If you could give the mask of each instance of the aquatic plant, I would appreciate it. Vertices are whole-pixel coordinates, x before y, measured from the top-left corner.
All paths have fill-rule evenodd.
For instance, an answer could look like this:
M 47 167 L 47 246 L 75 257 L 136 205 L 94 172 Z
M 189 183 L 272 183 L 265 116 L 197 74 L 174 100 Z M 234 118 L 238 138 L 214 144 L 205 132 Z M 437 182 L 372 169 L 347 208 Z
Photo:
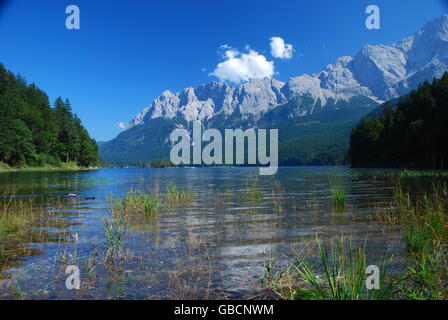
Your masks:
M 246 199 L 250 201 L 260 201 L 262 198 L 262 193 L 261 191 L 254 188 L 251 188 L 246 191 Z
M 395 193 L 394 199 L 390 209 L 383 213 L 381 219 L 388 223 L 397 225 L 401 230 L 411 261 L 411 265 L 403 276 L 399 286 L 402 294 L 408 299 L 448 299 L 448 291 L 446 284 L 448 280 L 448 208 L 448 187 L 444 184 L 434 184 L 430 193 L 419 194 L 406 192 L 399 184 Z
M 274 207 L 278 214 L 279 213 L 283 213 L 285 210 L 285 190 L 282 184 L 276 179 L 275 178 L 272 182 L 273 189 L 272 194 L 273 203 Z
M 346 201 L 347 195 L 344 189 L 344 173 L 342 167 L 338 166 L 332 166 L 332 173 L 329 177 L 329 187 L 331 195 L 331 199 L 333 207 L 337 212 L 344 209 L 346 205 Z
M 255 179 L 248 179 L 245 190 L 244 191 L 246 201 L 258 202 L 259 201 L 263 198 L 263 195 L 258 185 L 258 178 L 253 178 Z
M 54 210 L 49 210 L 36 203 L 36 199 L 34 197 L 26 198 L 20 198 L 10 194 L 10 196 L 1 200 L 0 207 L 0 236 L 19 233 L 26 229 L 28 226 L 35 225 L 38 220 L 41 223 L 51 223 L 51 221 L 41 219 L 50 216 L 60 216 L 65 209 L 64 205 L 58 201 L 51 199 L 49 200 L 54 208 Z
M 231 190 L 233 189 L 227 188 L 225 190 L 226 197 L 228 202 L 229 200 L 230 202 L 232 195 L 233 191 Z
M 332 202 L 335 209 L 341 209 L 345 208 L 346 200 L 346 192 L 336 187 L 331 187 Z
M 159 202 L 158 198 L 153 194 L 145 193 L 141 191 L 136 191 L 132 189 L 127 192 L 125 196 L 121 199 L 116 200 L 112 198 L 113 208 L 113 213 L 128 214 L 137 213 L 148 214 L 152 215 L 157 213 L 157 209 Z
M 383 262 L 380 267 L 379 284 L 379 289 L 368 290 L 366 284 L 368 274 L 366 272 L 366 257 L 365 248 L 354 248 L 351 241 L 347 248 L 343 235 L 339 240 L 335 246 L 332 242 L 330 250 L 316 237 L 318 253 L 320 259 L 319 267 L 307 260 L 295 251 L 295 261 L 286 269 L 274 274 L 272 264 L 267 264 L 266 270 L 268 274 L 263 277 L 264 281 L 268 283 L 274 291 L 281 299 L 298 300 L 381 300 L 390 298 L 393 294 L 393 281 L 387 279 L 387 273 L 386 264 Z
M 106 243 L 106 249 L 105 260 L 111 257 L 113 258 L 117 253 L 121 258 L 122 254 L 122 240 L 124 235 L 123 220 L 122 215 L 117 217 L 113 217 L 109 219 L 104 220 L 105 235 Z
M 431 193 L 417 194 L 410 194 L 399 187 L 398 191 L 394 192 L 395 196 L 390 210 L 388 210 L 383 214 L 387 216 L 389 222 L 399 224 L 402 230 L 404 239 L 405 240 L 409 250 L 414 252 L 423 251 L 430 248 L 434 242 L 443 242 L 448 240 L 448 188 L 444 185 L 433 185 Z
M 193 193 L 190 189 L 186 187 L 180 188 L 171 182 L 170 182 L 167 187 L 167 192 L 166 196 L 167 200 L 170 204 L 179 203 L 183 203 L 191 201 L 193 198 Z
M 448 297 L 448 289 L 446 285 L 448 277 L 447 272 L 447 262 L 446 251 L 444 254 L 442 249 L 436 249 L 431 252 L 426 251 L 414 256 L 415 261 L 412 266 L 409 266 L 407 272 L 400 283 L 400 290 L 403 296 L 409 299 L 416 300 L 446 300 Z

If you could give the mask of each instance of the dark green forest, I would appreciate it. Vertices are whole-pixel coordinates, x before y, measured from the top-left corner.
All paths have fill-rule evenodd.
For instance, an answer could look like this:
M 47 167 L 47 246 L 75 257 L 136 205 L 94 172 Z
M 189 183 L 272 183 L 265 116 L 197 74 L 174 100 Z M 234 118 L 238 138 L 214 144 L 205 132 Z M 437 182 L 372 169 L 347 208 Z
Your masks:
M 448 164 L 448 133 L 447 129 L 448 119 L 448 72 L 440 79 L 436 79 L 431 83 L 426 81 L 408 95 L 400 98 L 395 108 L 389 103 L 385 104 L 382 113 L 363 119 L 359 125 L 352 130 L 350 143 L 349 156 L 353 166 L 369 166 L 426 169 L 446 169 Z
M 34 166 L 38 167 L 47 166 L 58 166 L 62 163 L 73 162 L 80 166 L 85 167 L 96 166 L 98 159 L 98 147 L 96 141 L 90 137 L 77 115 L 72 113 L 70 102 L 59 98 L 55 101 L 54 108 L 50 104 L 48 96 L 34 84 L 28 84 L 22 76 L 16 76 L 0 64 L 0 161 L 11 166 Z

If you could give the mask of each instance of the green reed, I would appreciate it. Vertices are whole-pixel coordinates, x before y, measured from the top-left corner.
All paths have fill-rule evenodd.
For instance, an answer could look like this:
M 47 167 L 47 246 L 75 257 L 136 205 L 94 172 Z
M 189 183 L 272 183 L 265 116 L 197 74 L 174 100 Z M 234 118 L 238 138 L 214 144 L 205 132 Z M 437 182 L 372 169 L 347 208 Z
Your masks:
M 147 193 L 132 189 L 127 192 L 123 198 L 119 199 L 112 199 L 112 205 L 114 213 L 125 214 L 145 214 L 152 215 L 156 214 L 159 202 L 158 196 L 152 193 Z

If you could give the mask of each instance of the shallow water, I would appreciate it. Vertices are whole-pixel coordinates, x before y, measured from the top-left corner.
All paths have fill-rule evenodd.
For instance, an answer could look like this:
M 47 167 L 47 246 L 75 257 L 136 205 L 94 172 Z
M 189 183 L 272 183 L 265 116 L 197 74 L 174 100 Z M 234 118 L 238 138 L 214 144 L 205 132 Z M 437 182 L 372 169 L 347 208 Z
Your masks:
M 284 167 L 273 177 L 258 176 L 257 168 L 105 169 L 84 172 L 12 173 L 0 175 L 0 196 L 34 197 L 42 206 L 51 207 L 54 199 L 58 199 L 65 207 L 60 213 L 18 235 L 0 237 L 0 298 L 51 299 L 79 298 L 115 299 L 130 298 L 135 299 L 272 298 L 272 294 L 265 290 L 260 280 L 264 272 L 263 263 L 273 261 L 279 266 L 286 265 L 292 257 L 291 249 L 306 250 L 317 236 L 323 239 L 333 239 L 344 233 L 354 244 L 367 247 L 368 264 L 377 264 L 387 255 L 394 254 L 398 264 L 405 258 L 405 248 L 398 231 L 371 218 L 389 205 L 395 185 L 381 170 L 317 167 Z M 127 219 L 121 244 L 123 258 L 105 263 L 106 241 L 105 220 L 111 217 L 110 197 L 122 197 L 130 188 L 148 190 L 158 187 L 162 197 L 169 183 L 189 187 L 194 195 L 192 201 L 173 206 L 163 204 L 156 217 L 133 216 Z M 329 185 L 336 183 L 348 194 L 347 207 L 339 213 L 333 209 Z M 67 264 L 77 265 L 81 270 L 81 290 L 67 290 L 65 268 Z M 252 184 L 260 191 L 261 199 L 251 200 L 245 195 Z M 74 192 L 80 197 L 75 200 L 65 196 Z

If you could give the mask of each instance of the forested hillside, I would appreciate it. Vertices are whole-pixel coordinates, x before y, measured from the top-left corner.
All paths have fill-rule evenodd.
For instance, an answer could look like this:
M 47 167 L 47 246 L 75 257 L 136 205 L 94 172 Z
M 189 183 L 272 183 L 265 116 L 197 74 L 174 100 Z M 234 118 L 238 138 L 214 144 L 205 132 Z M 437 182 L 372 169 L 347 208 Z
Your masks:
M 382 113 L 365 119 L 352 131 L 349 155 L 353 166 L 371 166 L 446 169 L 448 165 L 448 150 L 447 146 L 448 136 L 447 126 L 448 122 L 448 72 L 440 79 L 435 79 L 432 84 L 426 81 L 413 91 L 399 100 L 396 109 L 386 104 Z
M 278 123 L 273 123 L 270 113 L 268 120 L 262 119 L 259 128 L 278 129 L 279 135 L 279 165 L 314 165 L 343 164 L 347 163 L 347 154 L 351 129 L 365 116 L 375 108 L 376 104 L 357 104 L 349 105 L 345 104 L 332 108 L 328 108 L 312 115 L 284 120 Z M 159 118 L 151 120 L 148 124 L 136 126 L 122 133 L 115 139 L 102 145 L 101 148 L 102 156 L 112 164 L 123 166 L 129 165 L 134 166 L 146 166 L 157 161 L 169 159 L 170 146 L 167 142 L 171 131 L 179 124 L 186 128 L 191 128 L 191 124 L 182 119 L 170 119 Z M 224 137 L 224 128 L 241 128 L 245 130 L 251 127 L 256 127 L 257 123 L 249 119 L 242 120 L 234 114 L 230 118 L 216 117 L 210 126 L 218 128 Z M 293 102 L 277 108 L 291 107 Z
M 57 99 L 53 108 L 50 105 L 48 95 L 33 84 L 28 85 L 22 77 L 16 76 L 7 70 L 0 63 L 0 162 L 13 166 L 43 166 L 47 165 L 58 166 L 62 162 L 74 162 L 80 166 L 87 167 L 96 165 L 98 158 L 98 148 L 96 142 L 91 138 L 78 117 L 72 113 L 69 100 Z

